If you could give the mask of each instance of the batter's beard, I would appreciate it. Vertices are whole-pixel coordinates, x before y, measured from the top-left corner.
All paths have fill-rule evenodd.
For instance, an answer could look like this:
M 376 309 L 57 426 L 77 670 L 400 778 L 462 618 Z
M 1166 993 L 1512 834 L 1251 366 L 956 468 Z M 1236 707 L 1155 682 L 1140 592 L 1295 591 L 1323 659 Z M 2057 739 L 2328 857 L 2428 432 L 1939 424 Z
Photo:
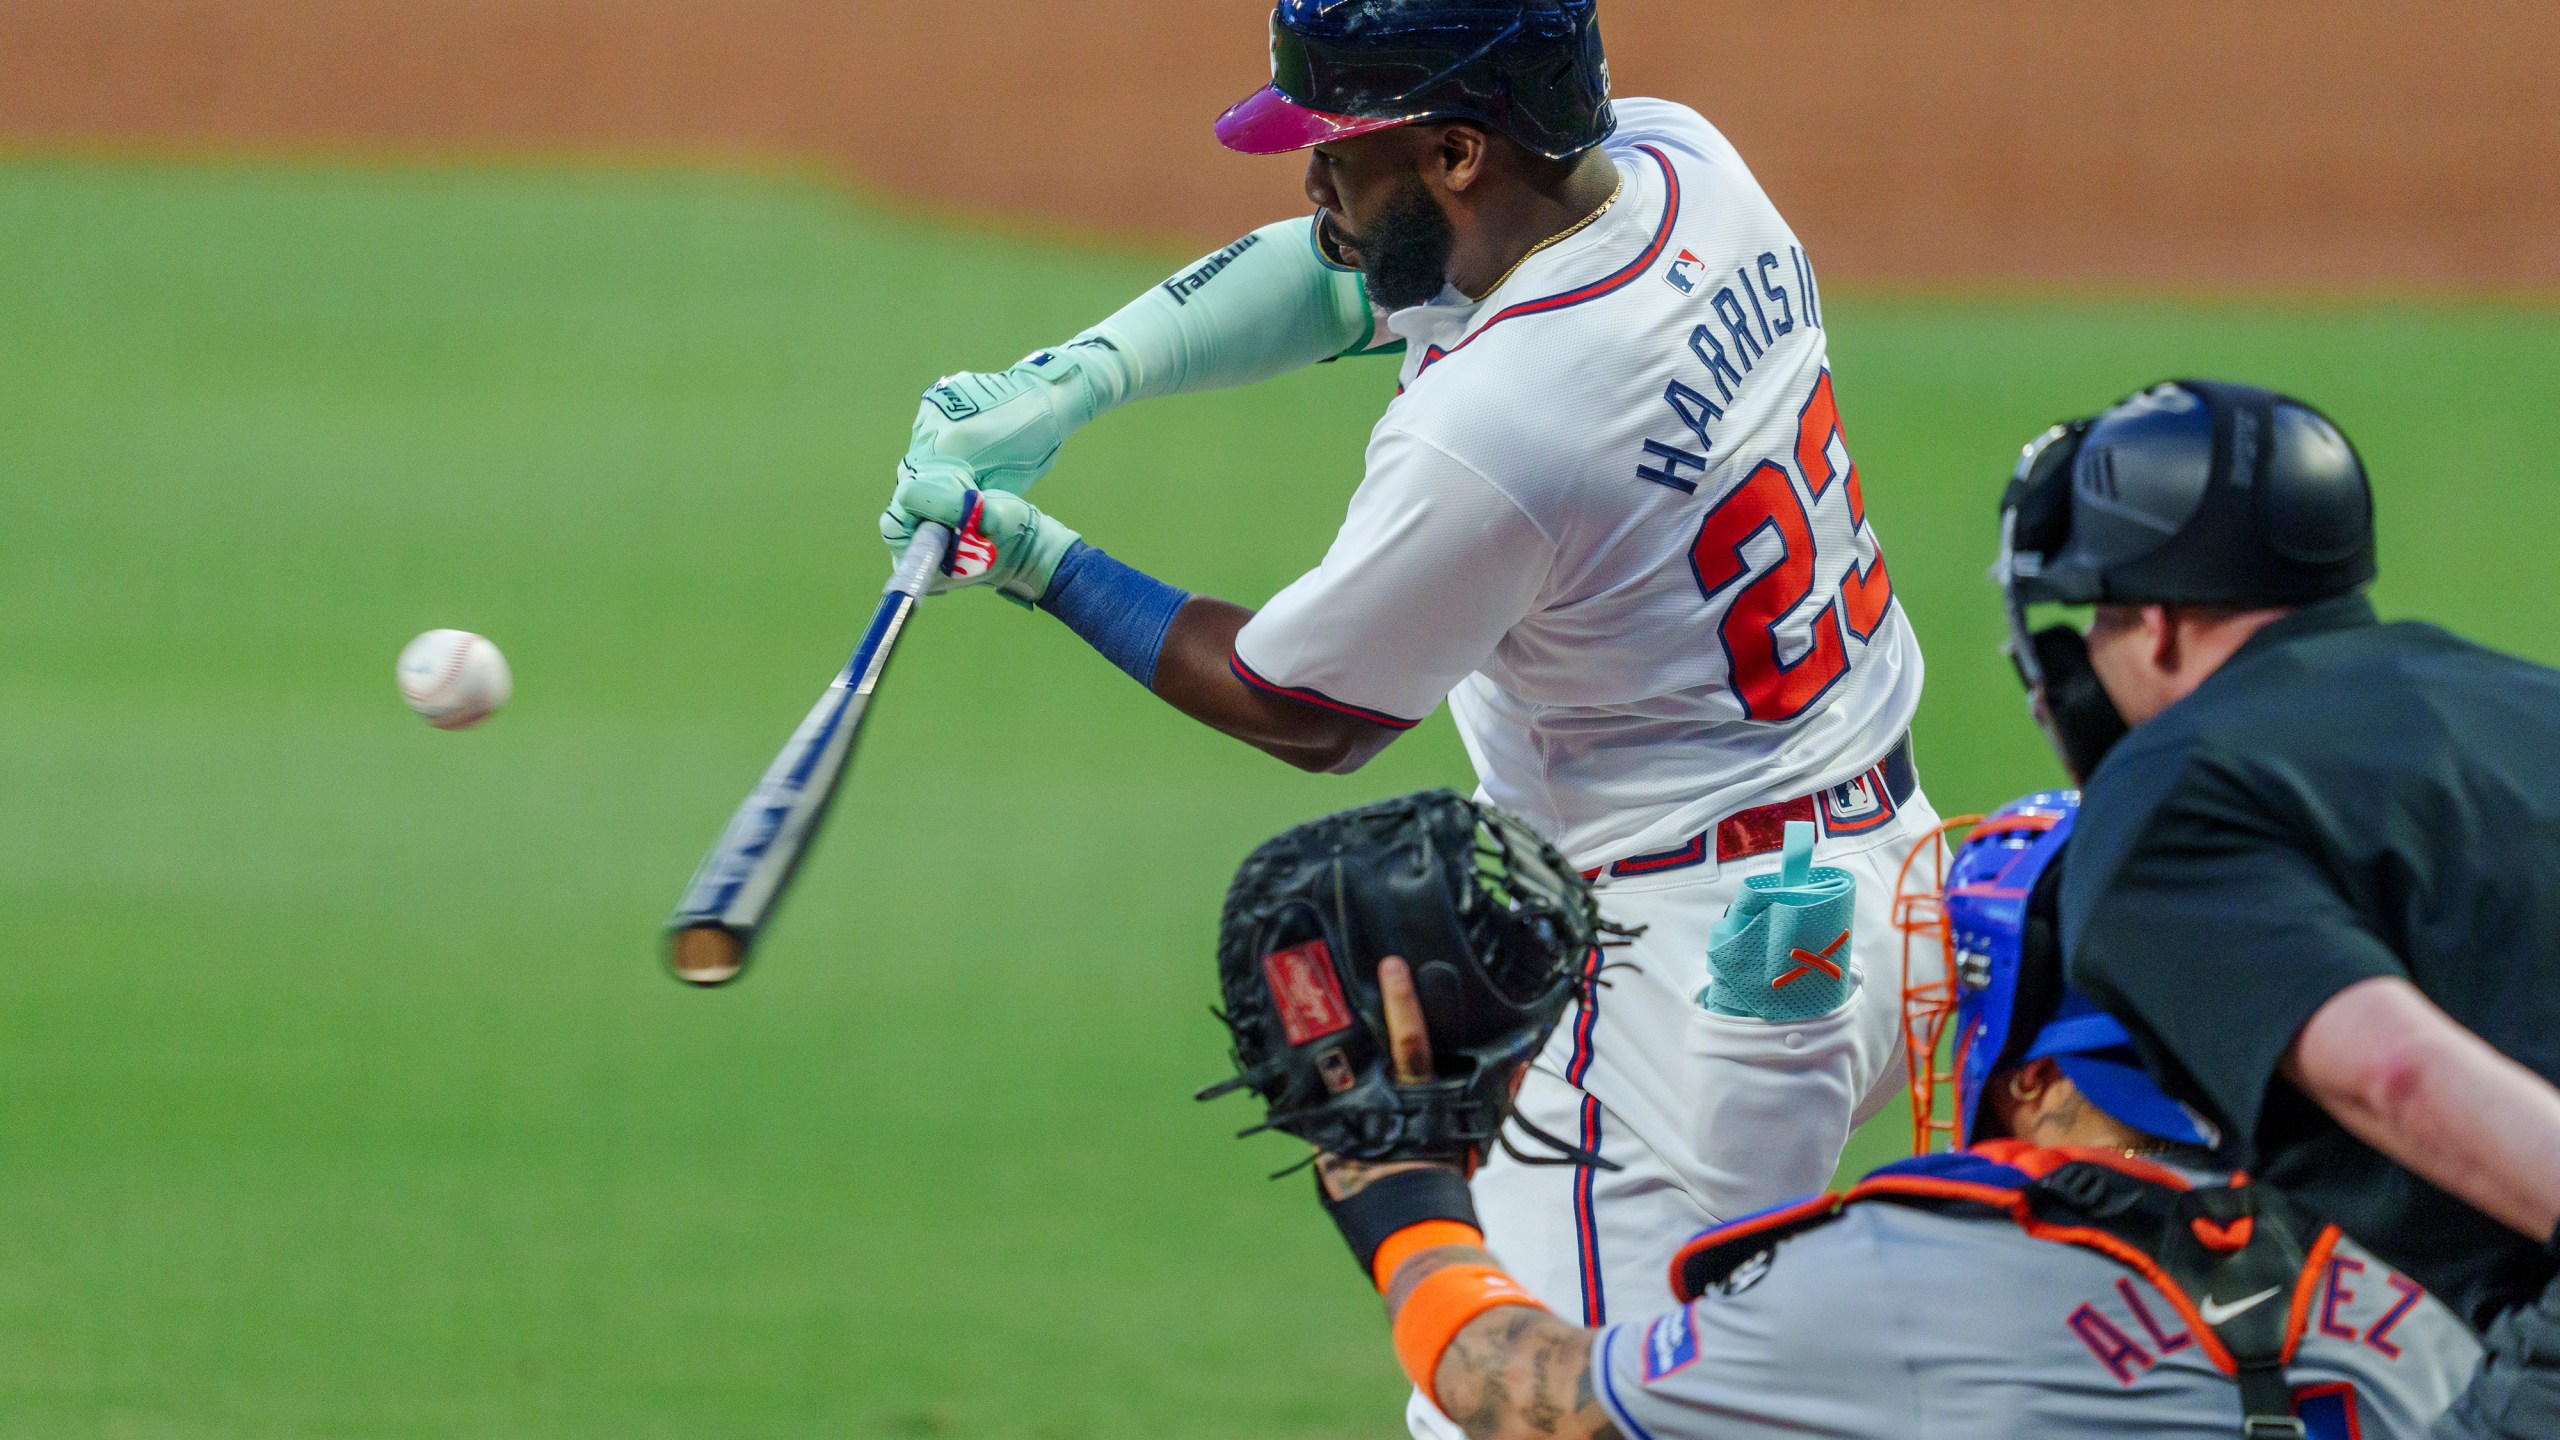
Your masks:
M 1392 311 L 1425 304 L 1438 297 L 1448 283 L 1447 273 L 1456 238 L 1452 224 L 1432 193 L 1419 179 L 1409 179 L 1354 244 L 1373 302 Z

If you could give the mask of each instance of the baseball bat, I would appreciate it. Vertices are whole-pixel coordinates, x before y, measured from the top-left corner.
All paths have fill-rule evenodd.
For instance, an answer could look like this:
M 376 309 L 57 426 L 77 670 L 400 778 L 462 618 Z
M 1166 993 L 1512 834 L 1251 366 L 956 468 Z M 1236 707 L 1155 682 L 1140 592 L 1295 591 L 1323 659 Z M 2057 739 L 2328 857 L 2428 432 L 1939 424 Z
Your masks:
M 698 867 L 669 921 L 666 961 L 675 978 L 704 989 L 725 985 L 743 973 L 753 947 L 809 848 L 846 772 L 863 721 L 909 616 L 948 553 L 953 537 L 947 526 L 924 522 L 889 579 L 873 618 L 852 658 L 780 751 Z

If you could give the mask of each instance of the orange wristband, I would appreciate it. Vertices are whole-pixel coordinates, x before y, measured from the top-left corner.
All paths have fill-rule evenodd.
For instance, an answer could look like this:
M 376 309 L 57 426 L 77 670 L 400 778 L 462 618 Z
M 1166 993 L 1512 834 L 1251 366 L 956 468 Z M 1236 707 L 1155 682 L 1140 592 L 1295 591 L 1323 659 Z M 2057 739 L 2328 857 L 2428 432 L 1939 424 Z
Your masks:
M 1475 1227 L 1455 1220 L 1430 1220 L 1417 1222 L 1393 1233 L 1379 1247 L 1373 1259 L 1373 1279 L 1380 1292 L 1385 1293 L 1398 1269 L 1407 1261 L 1426 1250 L 1448 1246 L 1482 1248 L 1485 1242 L 1482 1233 Z
M 1433 1273 L 1419 1285 L 1396 1316 L 1393 1338 L 1400 1364 L 1415 1387 L 1438 1402 L 1434 1381 L 1443 1355 L 1467 1325 L 1490 1309 L 1511 1306 L 1546 1309 L 1495 1265 L 1456 1265 Z

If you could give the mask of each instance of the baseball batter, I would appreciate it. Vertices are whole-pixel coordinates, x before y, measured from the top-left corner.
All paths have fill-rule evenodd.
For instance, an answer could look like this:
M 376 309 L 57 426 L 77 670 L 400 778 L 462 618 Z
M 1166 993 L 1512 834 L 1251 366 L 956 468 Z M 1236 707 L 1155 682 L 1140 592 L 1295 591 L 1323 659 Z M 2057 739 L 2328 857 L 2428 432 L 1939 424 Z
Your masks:
M 1308 770 L 1350 771 L 1447 701 L 1488 799 L 1522 816 L 1598 884 L 1609 918 L 1644 934 L 1609 955 L 1602 987 L 1557 1034 L 1520 1097 L 1523 1116 L 1573 1147 L 1570 1166 L 1490 1162 L 1475 1183 L 1488 1234 L 1532 1293 L 1592 1326 L 1669 1303 L 1661 1258 L 1681 1237 L 1825 1183 L 1852 1128 L 1884 1104 L 1900 1076 L 1889 906 L 1897 865 L 1934 822 L 1906 741 L 1923 676 L 1847 447 L 1813 263 L 1732 146 L 1694 110 L 1658 100 L 1610 100 L 1592 0 L 1283 0 L 1272 21 L 1274 81 L 1219 121 L 1220 139 L 1247 153 L 1305 150 L 1315 217 L 1264 228 L 1197 262 L 1086 333 L 1000 373 L 952 375 L 929 390 L 883 531 L 900 548 L 923 518 L 960 530 L 949 586 L 985 584 L 1051 613 L 1178 710 Z M 1329 553 L 1257 612 L 1178 589 L 1120 562 L 1020 498 L 1081 423 L 1131 400 L 1258 380 L 1316 361 L 1401 347 L 1399 385 L 1369 441 L 1365 475 Z M 1775 869 L 1792 822 L 1814 841 L 1822 875 L 1844 878 L 1840 933 L 1772 971 L 1755 937 L 1717 932 L 1749 877 Z

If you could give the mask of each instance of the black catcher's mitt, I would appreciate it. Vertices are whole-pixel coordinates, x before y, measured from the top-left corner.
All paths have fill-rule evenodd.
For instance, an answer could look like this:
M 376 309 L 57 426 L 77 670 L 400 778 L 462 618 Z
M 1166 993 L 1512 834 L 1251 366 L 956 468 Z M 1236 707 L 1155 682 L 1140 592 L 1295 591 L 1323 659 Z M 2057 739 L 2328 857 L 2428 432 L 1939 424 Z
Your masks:
M 1219 940 L 1223 1019 L 1232 1032 L 1238 1076 L 1202 1091 L 1201 1100 L 1250 1088 L 1269 1106 L 1266 1119 L 1241 1134 L 1279 1128 L 1335 1155 L 1361 1161 L 1434 1160 L 1467 1165 L 1499 1141 L 1522 1159 L 1592 1159 L 1523 1121 L 1522 1127 L 1559 1153 L 1529 1158 L 1501 1139 L 1517 1074 L 1532 1060 L 1569 1005 L 1594 982 L 1602 923 L 1588 886 L 1552 847 L 1512 816 L 1442 790 L 1352 809 L 1295 828 L 1258 848 L 1240 868 L 1227 897 Z M 1388 956 L 1402 956 L 1412 968 L 1433 1056 L 1434 1079 L 1418 1086 L 1394 1082 L 1377 967 Z

